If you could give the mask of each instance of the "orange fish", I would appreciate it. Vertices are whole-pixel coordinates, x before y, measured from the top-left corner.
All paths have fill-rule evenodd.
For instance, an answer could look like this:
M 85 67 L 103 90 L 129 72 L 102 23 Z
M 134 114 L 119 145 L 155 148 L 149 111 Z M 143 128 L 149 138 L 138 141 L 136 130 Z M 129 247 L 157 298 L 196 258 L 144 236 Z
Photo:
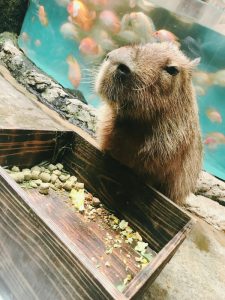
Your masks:
M 48 24 L 48 20 L 47 15 L 45 9 L 43 5 L 40 5 L 39 7 L 38 14 L 39 20 L 43 26 L 47 26 Z
M 85 37 L 87 38 L 82 39 L 80 43 L 79 48 L 80 52 L 85 55 L 97 55 L 101 52 L 101 48 L 100 47 L 95 40 L 90 37 Z
M 211 122 L 222 123 L 222 118 L 221 114 L 216 110 L 211 108 L 207 110 L 206 113 L 207 117 L 209 118 Z
M 158 41 L 163 42 L 171 42 L 176 43 L 178 39 L 173 33 L 164 29 L 160 29 L 162 30 L 159 30 L 153 33 L 153 35 Z
M 121 26 L 120 21 L 117 15 L 113 12 L 109 10 L 105 10 L 100 13 L 99 18 L 100 23 L 108 30 L 111 32 L 116 33 L 118 33 L 120 30 Z
M 204 144 L 208 146 L 209 148 L 214 149 L 218 146 L 217 145 L 221 144 L 225 144 L 225 138 L 224 134 L 223 134 L 219 132 L 212 132 L 207 135 L 205 141 L 204 139 Z
M 70 15 L 70 20 L 74 23 L 78 25 L 80 27 L 85 31 L 89 31 L 92 28 L 93 22 L 96 16 L 96 13 L 94 12 L 90 12 L 87 6 L 81 1 L 74 0 L 68 4 L 67 9 L 67 10 Z
M 68 77 L 73 86 L 76 88 L 79 86 L 81 79 L 81 72 L 80 67 L 76 59 L 71 55 L 70 54 L 67 58 L 67 62 L 69 67 L 68 73 Z

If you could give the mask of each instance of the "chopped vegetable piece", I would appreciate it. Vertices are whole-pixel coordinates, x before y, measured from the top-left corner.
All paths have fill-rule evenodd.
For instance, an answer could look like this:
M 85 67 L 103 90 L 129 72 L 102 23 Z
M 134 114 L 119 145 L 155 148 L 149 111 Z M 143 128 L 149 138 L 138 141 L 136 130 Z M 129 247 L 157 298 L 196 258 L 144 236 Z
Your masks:
M 141 252 L 145 252 L 146 249 L 148 245 L 149 244 L 144 242 L 138 241 L 136 246 L 135 249 L 136 251 Z
M 127 222 L 124 220 L 123 220 L 119 223 L 119 227 L 122 231 L 123 230 L 128 226 L 128 222 Z
M 124 283 L 125 285 L 130 281 L 132 280 L 132 275 L 130 274 L 129 273 L 125 279 L 124 278 Z
M 72 199 L 72 203 L 75 207 L 77 209 L 81 212 L 82 211 L 84 211 L 84 200 L 85 198 L 84 189 L 76 190 L 77 189 L 72 189 L 70 193 L 70 198 Z

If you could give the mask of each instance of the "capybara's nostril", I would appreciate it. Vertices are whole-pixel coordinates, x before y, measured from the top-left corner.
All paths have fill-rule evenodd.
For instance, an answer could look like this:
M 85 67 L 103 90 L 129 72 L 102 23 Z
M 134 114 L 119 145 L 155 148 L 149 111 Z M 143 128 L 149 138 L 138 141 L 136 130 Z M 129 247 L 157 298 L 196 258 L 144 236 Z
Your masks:
M 119 64 L 117 68 L 117 72 L 121 75 L 125 76 L 130 74 L 131 72 L 130 68 L 124 64 Z
M 106 55 L 104 60 L 107 61 L 109 58 L 109 54 Z

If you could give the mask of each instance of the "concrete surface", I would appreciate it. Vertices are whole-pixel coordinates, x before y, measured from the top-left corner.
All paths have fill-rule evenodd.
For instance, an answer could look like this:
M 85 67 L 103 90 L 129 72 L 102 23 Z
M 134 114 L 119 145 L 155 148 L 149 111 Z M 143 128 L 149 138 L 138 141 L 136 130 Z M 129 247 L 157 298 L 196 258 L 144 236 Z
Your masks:
M 225 206 L 223 206 L 216 202 L 211 200 L 208 198 L 203 196 L 199 196 L 191 195 L 187 200 L 186 204 L 186 208 L 191 212 L 205 220 L 208 223 L 212 225 L 217 229 L 222 231 L 225 232 Z
M 188 237 L 180 247 L 175 255 L 161 273 L 145 296 L 145 300 L 225 300 L 225 235 L 202 221 L 199 221 L 194 228 Z

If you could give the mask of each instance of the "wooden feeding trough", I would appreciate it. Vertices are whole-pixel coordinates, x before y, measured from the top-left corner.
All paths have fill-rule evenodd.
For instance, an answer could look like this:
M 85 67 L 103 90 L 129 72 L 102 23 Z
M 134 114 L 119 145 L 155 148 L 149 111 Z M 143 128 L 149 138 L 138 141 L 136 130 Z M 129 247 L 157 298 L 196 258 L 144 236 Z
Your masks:
M 16 299 L 118 299 L 139 299 L 171 258 L 184 239 L 191 226 L 192 222 L 188 216 L 168 199 L 154 189 L 141 183 L 137 177 L 128 169 L 101 152 L 78 133 L 70 131 L 57 131 L 0 129 L 0 188 L 1 210 L 0 230 L 1 292 L 12 295 Z M 31 167 L 44 160 L 62 163 L 67 171 L 76 176 L 85 184 L 85 188 L 99 198 L 106 207 L 121 219 L 125 219 L 136 230 L 141 234 L 144 240 L 156 254 L 152 261 L 142 270 L 136 268 L 135 263 L 131 261 L 125 262 L 124 258 L 132 255 L 126 247 L 120 251 L 115 251 L 106 258 L 110 261 L 110 267 L 104 264 L 105 252 L 103 232 L 98 226 L 98 222 L 86 222 L 82 214 L 73 211 L 59 194 L 40 195 L 36 190 L 24 190 L 16 183 L 2 167 L 7 166 Z M 122 291 L 118 290 L 117 285 L 125 276 L 125 263 L 133 278 Z

